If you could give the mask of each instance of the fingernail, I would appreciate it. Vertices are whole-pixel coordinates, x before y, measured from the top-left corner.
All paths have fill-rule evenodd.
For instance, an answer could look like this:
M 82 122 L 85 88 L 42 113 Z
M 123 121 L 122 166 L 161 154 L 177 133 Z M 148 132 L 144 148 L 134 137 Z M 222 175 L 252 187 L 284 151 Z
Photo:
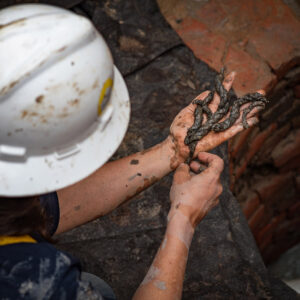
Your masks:
M 260 94 L 265 96 L 266 94 L 267 93 L 263 90 L 258 90 L 257 92 Z
M 251 125 L 256 125 L 259 121 L 259 119 L 257 118 L 253 118 L 251 122 Z
M 236 74 L 236 71 L 232 71 L 230 74 L 231 77 L 234 78 Z
M 234 71 L 232 72 L 227 76 L 225 81 L 228 83 L 229 82 L 233 81 L 234 78 L 236 73 Z

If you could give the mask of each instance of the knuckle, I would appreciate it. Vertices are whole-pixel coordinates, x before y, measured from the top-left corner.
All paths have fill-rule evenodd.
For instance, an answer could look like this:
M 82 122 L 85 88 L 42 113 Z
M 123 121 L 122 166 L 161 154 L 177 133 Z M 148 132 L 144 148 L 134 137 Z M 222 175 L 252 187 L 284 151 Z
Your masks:
M 224 162 L 223 159 L 216 155 L 215 160 L 218 165 L 219 168 L 223 170 L 224 166 Z
M 223 187 L 220 183 L 218 186 L 218 195 L 222 194 L 223 191 Z
M 195 99 L 196 100 L 202 100 L 206 97 L 209 92 L 210 94 L 210 91 L 209 90 L 205 90 L 205 91 L 198 95 Z
M 209 92 L 210 94 L 210 90 L 206 90 L 199 95 L 201 97 L 206 96 Z
M 220 166 L 222 169 L 223 171 L 224 165 L 224 160 L 219 157 L 218 156 Z
M 219 199 L 217 198 L 215 198 L 211 206 L 211 208 L 213 208 L 219 204 Z

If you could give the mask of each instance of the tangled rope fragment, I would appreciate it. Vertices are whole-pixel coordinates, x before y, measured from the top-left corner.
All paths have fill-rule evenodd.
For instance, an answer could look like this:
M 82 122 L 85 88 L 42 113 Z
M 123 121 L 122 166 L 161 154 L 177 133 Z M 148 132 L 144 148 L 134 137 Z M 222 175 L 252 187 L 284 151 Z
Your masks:
M 204 100 L 194 100 L 193 103 L 198 105 L 197 106 L 194 112 L 194 123 L 188 130 L 184 142 L 189 146 L 190 152 L 189 158 L 187 159 L 186 163 L 190 164 L 198 141 L 208 134 L 210 131 L 219 132 L 224 131 L 231 127 L 236 121 L 239 118 L 241 106 L 248 103 L 251 103 L 247 108 L 243 110 L 242 121 L 243 126 L 245 129 L 249 127 L 247 120 L 247 115 L 256 107 L 260 107 L 264 108 L 268 101 L 261 93 L 249 93 L 238 99 L 233 93 L 227 91 L 222 84 L 224 77 L 225 70 L 223 67 L 221 71 L 215 78 L 215 91 L 212 91 L 208 95 Z M 216 92 L 220 97 L 220 101 L 217 110 L 214 114 L 208 106 L 214 98 L 214 92 Z M 226 116 L 229 111 L 229 116 L 224 121 L 220 122 L 220 120 Z M 202 125 L 204 118 L 204 114 L 206 114 L 206 122 Z

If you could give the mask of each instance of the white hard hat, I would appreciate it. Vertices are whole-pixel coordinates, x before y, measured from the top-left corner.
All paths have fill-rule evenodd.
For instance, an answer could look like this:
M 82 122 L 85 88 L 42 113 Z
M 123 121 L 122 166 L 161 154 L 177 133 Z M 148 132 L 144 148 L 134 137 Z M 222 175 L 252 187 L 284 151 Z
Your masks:
M 128 92 L 124 81 L 120 73 L 114 65 L 110 52 L 104 40 L 88 19 L 63 9 L 46 5 L 27 4 L 9 7 L 0 11 L 0 159 L 0 196 L 15 197 L 42 194 L 68 186 L 88 176 L 106 162 L 116 150 L 125 135 L 129 120 L 130 108 Z

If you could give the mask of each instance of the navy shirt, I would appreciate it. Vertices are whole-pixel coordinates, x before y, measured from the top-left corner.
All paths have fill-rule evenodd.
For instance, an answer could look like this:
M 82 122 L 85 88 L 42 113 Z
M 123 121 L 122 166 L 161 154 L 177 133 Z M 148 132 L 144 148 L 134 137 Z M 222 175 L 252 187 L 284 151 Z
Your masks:
M 27 299 L 103 299 L 99 292 L 94 290 L 89 282 L 81 280 L 81 269 L 79 261 L 68 254 L 58 250 L 49 243 L 40 238 L 33 237 L 39 242 L 35 243 L 19 243 L 4 245 L 0 246 L 0 299 L 6 300 Z M 45 208 L 46 212 L 51 218 L 48 230 L 52 234 L 56 231 L 59 220 L 59 206 L 56 192 L 40 197 L 41 203 Z

